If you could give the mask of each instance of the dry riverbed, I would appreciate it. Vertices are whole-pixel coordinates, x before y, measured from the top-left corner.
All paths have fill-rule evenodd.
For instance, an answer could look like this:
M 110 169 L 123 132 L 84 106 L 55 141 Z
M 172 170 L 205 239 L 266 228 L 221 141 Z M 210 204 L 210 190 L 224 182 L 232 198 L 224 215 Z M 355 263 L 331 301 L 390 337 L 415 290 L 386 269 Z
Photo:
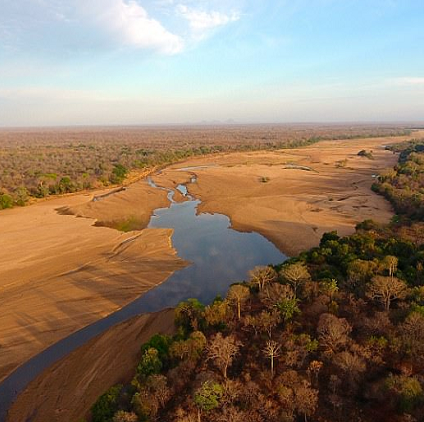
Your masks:
M 128 230 L 145 228 L 154 209 L 167 206 L 166 191 L 150 188 L 145 181 L 138 181 L 125 190 L 92 202 L 92 195 L 79 195 L 47 201 L 25 208 L 2 211 L 0 215 L 2 250 L 0 257 L 0 294 L 2 298 L 2 312 L 0 316 L 0 380 L 20 364 L 58 340 L 125 305 L 150 288 L 164 281 L 174 271 L 186 265 L 176 255 L 170 241 L 171 231 L 164 229 L 149 229 L 124 233 L 107 227 L 94 227 L 93 223 Z M 197 182 L 190 185 L 190 193 L 202 200 L 198 212 L 220 213 L 230 216 L 233 229 L 259 232 L 272 241 L 286 254 L 292 255 L 318 244 L 323 232 L 336 230 L 342 235 L 352 233 L 357 222 L 370 218 L 382 222 L 388 222 L 393 213 L 388 202 L 370 190 L 374 175 L 396 163 L 397 156 L 384 149 L 385 145 L 412 137 L 326 141 L 304 148 L 276 151 L 223 154 L 193 159 L 167 168 L 153 178 L 157 185 L 175 188 L 176 184 L 187 182 L 196 174 Z M 45 400 L 51 390 L 56 391 L 69 369 L 75 379 L 83 379 L 96 364 L 97 355 L 86 354 L 80 366 L 66 360 L 78 357 L 79 349 L 37 378 L 18 400 L 22 416 Z M 88 399 L 82 397 L 74 402 L 77 409 L 87 409 L 98 393 L 113 384 L 115 380 L 98 377 L 99 372 L 91 372 L 96 387 Z M 43 412 L 59 413 L 67 406 L 65 398 L 79 389 L 74 381 L 54 394 L 64 396 L 53 400 L 60 405 L 46 404 Z M 119 326 L 108 331 L 127 347 L 130 341 L 119 335 Z M 106 354 L 113 341 L 93 340 Z M 356 155 L 363 149 L 372 152 L 373 160 Z M 128 369 L 111 367 L 119 377 Z M 36 393 L 38 386 L 43 386 L 43 393 Z M 175 200 L 181 200 L 182 196 L 176 193 Z M 62 415 L 62 421 L 70 420 Z
M 65 206 L 90 209 L 94 205 L 105 211 L 102 216 L 110 216 L 108 206 L 126 210 L 126 203 L 130 202 L 147 223 L 154 208 L 167 205 L 166 193 L 148 187 L 146 182 L 97 202 L 91 202 L 92 196 L 83 195 L 46 201 L 32 206 L 3 211 L 0 215 L 1 250 L 0 259 L 0 292 L 2 307 L 0 318 L 0 381 L 19 365 L 50 345 L 79 329 L 117 310 L 151 288 L 167 279 L 176 270 L 186 265 L 177 255 L 171 244 L 172 230 L 154 229 L 124 233 L 106 227 L 94 227 L 94 219 L 57 214 L 56 209 Z
M 182 164 L 165 169 L 160 175 L 153 177 L 158 185 L 171 187 L 194 174 L 197 176 L 197 183 L 190 186 L 190 192 L 203 201 L 198 212 L 221 213 L 230 217 L 233 228 L 242 231 L 256 231 L 269 239 L 288 255 L 295 255 L 301 251 L 317 245 L 323 233 L 336 229 L 343 236 L 353 232 L 356 224 L 366 219 L 373 219 L 380 222 L 388 222 L 393 215 L 390 203 L 370 190 L 374 176 L 386 168 L 394 166 L 398 157 L 383 147 L 387 144 L 400 141 L 400 138 L 374 138 L 352 140 L 324 141 L 305 148 L 267 152 L 253 152 L 228 154 L 191 160 Z M 356 155 L 362 149 L 372 152 L 373 159 Z

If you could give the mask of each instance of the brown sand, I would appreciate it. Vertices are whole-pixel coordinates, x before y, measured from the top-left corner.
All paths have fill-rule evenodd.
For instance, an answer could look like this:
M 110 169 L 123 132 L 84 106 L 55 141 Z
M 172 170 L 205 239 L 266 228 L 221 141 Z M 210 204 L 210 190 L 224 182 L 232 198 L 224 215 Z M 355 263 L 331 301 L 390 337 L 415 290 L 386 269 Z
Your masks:
M 54 209 L 67 205 L 78 207 L 90 200 L 92 196 L 79 195 L 68 198 L 64 198 L 47 201 L 28 207 L 2 211 L 0 218 L 1 247 L 0 262 L 0 292 L 2 307 L 0 315 L 0 381 L 20 364 L 55 342 L 75 331 L 115 311 L 152 287 L 162 282 L 176 270 L 186 265 L 176 255 L 169 239 L 173 231 L 166 229 L 150 229 L 139 232 L 122 233 L 112 229 L 93 226 L 94 220 L 59 214 Z M 122 193 L 118 199 L 113 195 L 99 202 L 99 217 L 115 215 L 116 209 L 123 209 L 125 202 L 136 203 L 141 210 L 140 215 L 150 215 L 153 209 L 166 204 L 166 192 L 148 188 L 146 184 L 139 182 L 140 186 Z M 94 202 L 88 202 L 87 209 Z M 134 192 L 133 198 L 128 194 Z
M 336 229 L 340 235 L 352 234 L 356 224 L 366 219 L 373 219 L 379 222 L 388 222 L 393 215 L 389 202 L 370 191 L 373 180 L 372 175 L 378 173 L 383 169 L 395 165 L 398 156 L 384 149 L 384 145 L 409 139 L 410 137 L 325 141 L 306 148 L 268 152 L 253 152 L 228 154 L 191 160 L 165 170 L 154 178 L 156 183 L 165 186 L 175 186 L 176 173 L 179 181 L 185 176 L 187 180 L 190 175 L 177 169 L 191 166 L 218 165 L 204 169 L 192 169 L 189 173 L 198 175 L 198 182 L 190 187 L 190 192 L 203 201 L 198 212 L 221 213 L 231 217 L 232 227 L 238 230 L 259 232 L 272 241 L 286 254 L 293 255 L 318 244 L 323 233 Z M 362 149 L 373 150 L 373 160 L 356 155 Z M 267 177 L 266 182 L 260 180 Z
M 156 333 L 169 334 L 174 333 L 174 311 L 168 309 L 158 313 L 139 316 L 117 325 L 92 340 L 55 364 L 29 384 L 27 388 L 10 409 L 7 421 L 12 422 L 24 422 L 28 420 L 35 422 L 75 422 L 80 420 L 89 410 L 98 397 L 110 386 L 120 383 L 129 381 L 134 374 L 135 367 L 140 356 L 140 346 Z
M 95 193 L 94 196 L 101 199 L 96 201 L 87 201 L 74 205 L 64 207 L 60 209 L 60 213 L 65 214 L 71 214 L 79 217 L 94 218 L 97 225 L 123 229 L 141 229 L 147 226 L 153 209 L 168 206 L 168 201 L 166 197 L 166 192 L 155 189 L 148 186 L 145 179 L 132 184 L 123 190 L 106 197 L 101 198 L 102 193 Z

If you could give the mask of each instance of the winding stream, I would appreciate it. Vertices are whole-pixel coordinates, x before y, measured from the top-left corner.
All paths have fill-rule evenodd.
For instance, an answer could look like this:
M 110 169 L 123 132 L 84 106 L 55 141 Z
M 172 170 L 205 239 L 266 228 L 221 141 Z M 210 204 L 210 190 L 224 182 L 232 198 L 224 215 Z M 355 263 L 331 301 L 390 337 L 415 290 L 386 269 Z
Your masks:
M 176 272 L 165 282 L 149 291 L 118 311 L 80 330 L 61 340 L 29 360 L 18 368 L 0 384 L 0 422 L 4 421 L 7 410 L 20 392 L 44 370 L 63 357 L 114 325 L 141 313 L 152 312 L 177 305 L 180 301 L 194 297 L 205 303 L 209 303 L 218 295 L 224 296 L 230 284 L 240 280 L 246 279 L 248 271 L 257 265 L 275 264 L 283 261 L 287 258 L 267 239 L 256 233 L 241 233 L 230 228 L 230 219 L 224 215 L 218 214 L 196 213 L 200 201 L 190 196 L 186 185 L 178 185 L 177 190 L 188 199 L 180 203 L 173 201 L 175 191 L 156 186 L 151 179 L 147 179 L 150 185 L 159 189 L 167 189 L 170 208 L 156 209 L 151 219 L 148 228 L 171 228 L 175 230 L 171 240 L 180 257 L 192 264 Z M 194 176 L 189 183 L 197 183 Z

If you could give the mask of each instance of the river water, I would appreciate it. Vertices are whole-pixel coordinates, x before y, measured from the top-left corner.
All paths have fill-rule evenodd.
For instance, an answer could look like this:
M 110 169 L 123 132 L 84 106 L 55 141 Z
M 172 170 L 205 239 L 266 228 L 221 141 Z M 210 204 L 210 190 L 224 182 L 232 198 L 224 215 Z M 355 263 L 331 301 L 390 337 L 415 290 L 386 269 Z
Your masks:
M 241 233 L 230 228 L 230 221 L 227 216 L 219 214 L 196 213 L 200 201 L 189 196 L 189 186 L 181 185 L 176 188 L 188 199 L 184 202 L 174 202 L 174 191 L 168 190 L 169 207 L 156 210 L 149 223 L 149 228 L 174 228 L 172 242 L 179 256 L 191 264 L 187 267 L 174 273 L 167 281 L 149 291 L 118 311 L 76 332 L 45 350 L 22 365 L 0 384 L 0 422 L 4 421 L 7 410 L 25 386 L 51 365 L 91 339 L 116 324 L 144 312 L 152 312 L 177 305 L 180 301 L 195 297 L 205 304 L 210 302 L 218 295 L 224 296 L 230 284 L 246 279 L 248 271 L 257 265 L 278 264 L 287 258 L 267 239 L 256 233 Z M 149 179 L 149 185 L 162 189 L 156 185 Z M 194 176 L 190 183 L 197 183 Z

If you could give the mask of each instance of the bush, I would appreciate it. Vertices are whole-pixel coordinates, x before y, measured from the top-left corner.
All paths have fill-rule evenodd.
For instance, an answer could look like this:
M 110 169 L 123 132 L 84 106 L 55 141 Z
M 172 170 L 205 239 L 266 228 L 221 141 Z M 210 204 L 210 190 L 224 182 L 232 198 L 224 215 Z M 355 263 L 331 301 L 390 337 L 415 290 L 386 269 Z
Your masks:
M 11 196 L 7 194 L 0 194 L 0 209 L 5 209 L 14 207 L 13 206 L 13 200 Z
M 110 178 L 111 183 L 122 183 L 126 176 L 128 172 L 127 168 L 125 167 L 121 164 L 116 164 L 113 169 Z
M 122 385 L 117 385 L 112 387 L 103 394 L 96 402 L 91 409 L 92 418 L 92 422 L 111 422 L 113 417 L 115 413 L 118 409 L 118 402 L 121 391 L 123 387 Z

